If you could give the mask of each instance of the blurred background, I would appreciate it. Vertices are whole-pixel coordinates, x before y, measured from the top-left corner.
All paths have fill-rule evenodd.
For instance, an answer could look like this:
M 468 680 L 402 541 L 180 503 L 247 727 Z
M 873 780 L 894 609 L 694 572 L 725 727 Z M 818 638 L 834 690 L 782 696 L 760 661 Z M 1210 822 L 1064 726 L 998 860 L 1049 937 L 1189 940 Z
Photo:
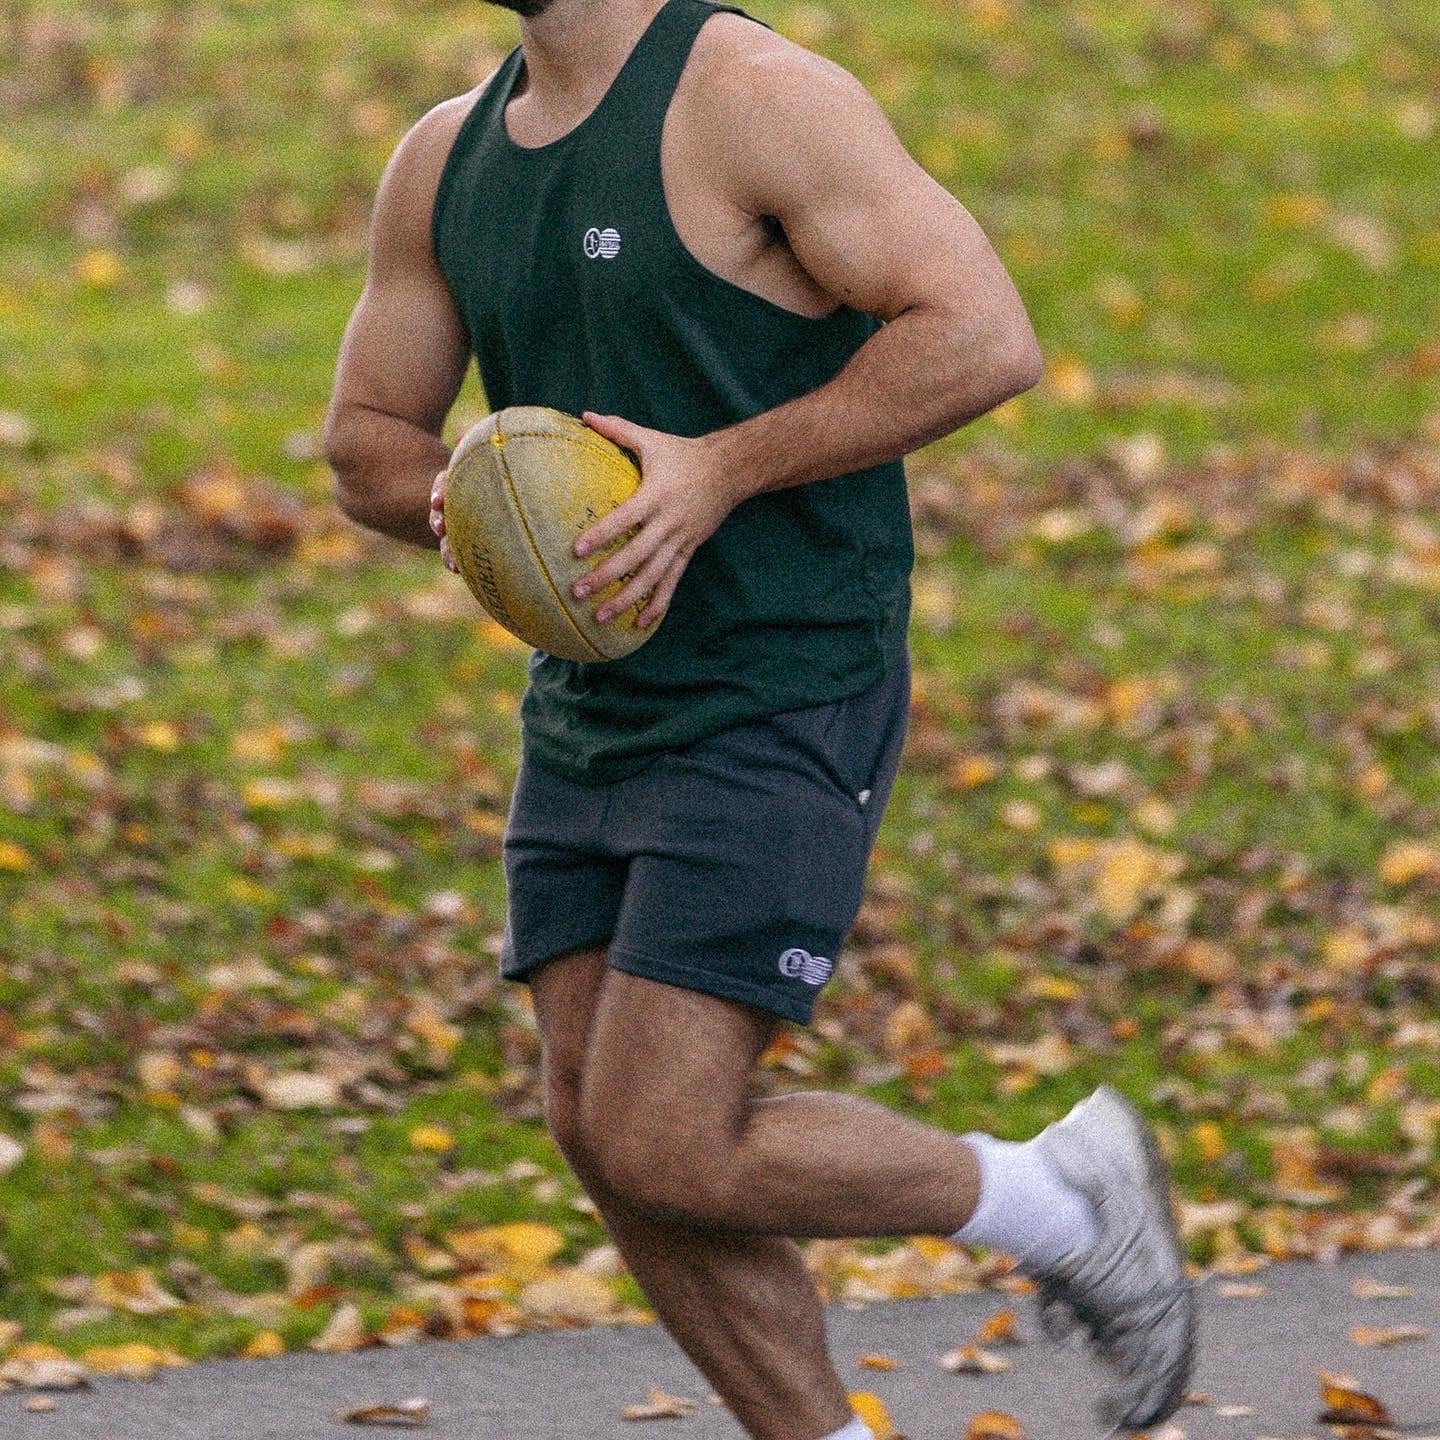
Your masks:
M 479 82 L 518 40 L 514 17 L 481 3 L 6 3 L 0 33 L 0 908 L 0 1357 L 73 1355 L 97 1372 L 139 1373 L 188 1359 L 644 1318 L 648 1311 L 543 1126 L 529 993 L 495 974 L 504 898 L 497 854 L 515 765 L 525 650 L 486 619 L 437 555 L 361 532 L 334 508 L 319 436 L 342 331 L 362 285 L 372 194 L 397 139 L 428 107 Z M 765 1055 L 756 1091 L 845 1086 L 941 1124 L 1026 1138 L 1106 1078 L 1147 1108 L 1175 1165 L 1191 1258 L 1237 1274 L 1277 1259 L 1440 1239 L 1440 402 L 1439 11 L 1427 0 L 901 0 L 797 5 L 755 0 L 752 13 L 861 76 L 914 156 L 977 216 L 1028 304 L 1049 363 L 1039 387 L 909 461 L 917 537 L 914 723 L 859 925 L 809 1030 L 791 1029 Z M 827 1298 L 913 1296 L 1005 1282 L 1005 1264 L 925 1238 L 805 1246 Z M 446 433 L 452 438 L 486 409 L 472 371 Z

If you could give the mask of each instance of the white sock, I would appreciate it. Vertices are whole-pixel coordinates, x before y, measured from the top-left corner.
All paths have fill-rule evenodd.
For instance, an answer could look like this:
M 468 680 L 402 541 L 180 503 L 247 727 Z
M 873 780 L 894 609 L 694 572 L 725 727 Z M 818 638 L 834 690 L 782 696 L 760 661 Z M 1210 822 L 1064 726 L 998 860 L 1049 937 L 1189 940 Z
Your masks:
M 973 1217 L 949 1239 L 1013 1255 L 1021 1272 L 1052 1264 L 1069 1252 L 1086 1248 L 1099 1236 L 1094 1209 L 1088 1198 L 1068 1183 L 1034 1141 L 1010 1142 L 976 1131 L 959 1137 L 975 1150 L 980 1167 L 980 1199 Z
M 822 1438 L 822 1440 L 875 1440 L 874 1433 L 857 1412 L 848 1424 L 828 1436 Z

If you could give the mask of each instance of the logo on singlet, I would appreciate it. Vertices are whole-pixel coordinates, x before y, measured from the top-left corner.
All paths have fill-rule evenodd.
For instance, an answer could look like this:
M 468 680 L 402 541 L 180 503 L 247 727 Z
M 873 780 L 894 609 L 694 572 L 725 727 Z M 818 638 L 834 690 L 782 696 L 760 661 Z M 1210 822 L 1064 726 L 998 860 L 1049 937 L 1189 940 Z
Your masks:
M 603 258 L 609 260 L 617 256 L 621 247 L 621 237 L 618 231 L 608 228 L 603 231 L 593 227 L 585 233 L 583 244 L 584 252 L 588 259 Z
M 800 977 L 806 984 L 817 987 L 823 985 L 830 977 L 834 969 L 833 961 L 825 957 L 818 957 L 801 948 L 793 948 L 784 952 L 779 959 L 778 966 L 780 973 L 788 978 Z

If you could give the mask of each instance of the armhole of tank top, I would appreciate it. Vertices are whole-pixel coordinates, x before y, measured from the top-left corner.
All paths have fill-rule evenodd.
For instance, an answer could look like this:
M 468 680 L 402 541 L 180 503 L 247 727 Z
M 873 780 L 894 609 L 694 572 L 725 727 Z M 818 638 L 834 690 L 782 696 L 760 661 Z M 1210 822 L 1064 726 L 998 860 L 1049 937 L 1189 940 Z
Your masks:
M 444 270 L 440 255 L 440 232 L 446 206 L 454 183 L 454 175 L 465 153 L 466 143 L 480 120 L 482 110 L 495 86 L 511 65 L 520 48 L 518 45 L 505 59 L 483 87 L 458 129 L 449 149 L 439 178 L 431 212 L 430 229 L 432 256 L 443 276 Z
M 663 143 L 665 124 L 700 32 L 713 14 L 734 13 L 774 31 L 773 27 L 737 7 L 717 4 L 708 6 L 709 14 L 697 29 L 679 76 L 661 115 L 655 149 L 654 181 L 664 219 L 664 230 L 669 243 L 684 265 L 702 283 L 728 292 L 774 316 L 811 329 L 835 322 L 850 309 L 842 302 L 823 316 L 810 316 L 793 310 L 718 273 L 699 259 L 685 242 L 676 225 L 664 184 Z

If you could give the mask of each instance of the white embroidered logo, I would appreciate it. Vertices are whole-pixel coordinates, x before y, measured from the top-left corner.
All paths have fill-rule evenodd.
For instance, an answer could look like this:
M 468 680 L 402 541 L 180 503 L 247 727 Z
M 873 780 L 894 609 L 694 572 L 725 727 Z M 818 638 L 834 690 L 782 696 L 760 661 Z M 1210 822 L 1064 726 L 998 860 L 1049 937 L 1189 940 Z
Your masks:
M 833 963 L 829 958 L 813 956 L 803 948 L 793 948 L 784 952 L 779 959 L 778 966 L 780 973 L 788 978 L 800 977 L 806 984 L 817 987 L 823 985 L 830 977 L 834 969 Z
M 621 237 L 618 231 L 608 228 L 602 231 L 592 226 L 585 234 L 583 245 L 585 255 L 590 259 L 603 258 L 609 260 L 617 256 L 621 247 Z

